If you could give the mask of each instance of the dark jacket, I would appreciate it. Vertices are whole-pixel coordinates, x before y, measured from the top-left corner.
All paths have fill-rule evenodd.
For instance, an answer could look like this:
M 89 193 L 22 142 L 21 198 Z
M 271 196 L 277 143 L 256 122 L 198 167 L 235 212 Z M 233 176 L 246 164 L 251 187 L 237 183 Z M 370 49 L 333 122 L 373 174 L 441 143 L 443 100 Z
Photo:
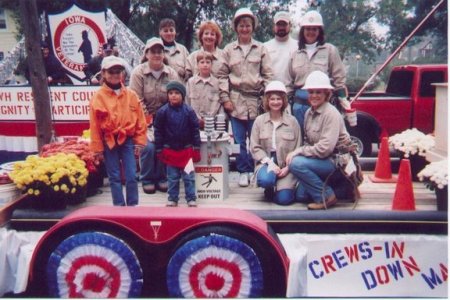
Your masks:
M 87 78 L 90 79 L 94 76 L 99 72 L 101 71 L 101 65 L 103 58 L 103 56 L 102 55 L 99 55 L 92 57 L 83 70 Z
M 169 148 L 175 150 L 180 150 L 186 148 L 192 147 L 199 149 L 201 144 L 199 128 L 199 122 L 195 112 L 192 108 L 183 102 L 181 106 L 177 107 L 173 107 L 168 102 L 157 111 L 154 123 L 155 132 L 155 146 L 157 152 L 162 151 L 163 148 Z
M 43 57 L 43 60 L 46 73 L 47 77 L 52 77 L 52 81 L 53 80 L 51 84 L 55 84 L 61 81 L 65 78 L 65 71 L 63 67 L 56 57 L 51 54 L 49 54 L 47 58 Z M 29 58 L 27 57 L 24 63 L 25 67 L 25 68 L 24 74 L 26 78 L 30 83 L 30 73 L 28 65 L 28 60 Z

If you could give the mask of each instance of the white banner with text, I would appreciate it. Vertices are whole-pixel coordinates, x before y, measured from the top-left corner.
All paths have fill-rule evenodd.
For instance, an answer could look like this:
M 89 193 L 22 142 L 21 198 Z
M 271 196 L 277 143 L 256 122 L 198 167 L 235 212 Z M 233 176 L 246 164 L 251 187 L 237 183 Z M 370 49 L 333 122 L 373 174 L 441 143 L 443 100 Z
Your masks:
M 292 297 L 306 296 L 311 297 L 448 297 L 448 236 L 418 235 L 361 235 L 353 234 L 345 235 L 281 234 L 279 236 L 286 250 L 291 262 L 290 266 L 287 296 Z

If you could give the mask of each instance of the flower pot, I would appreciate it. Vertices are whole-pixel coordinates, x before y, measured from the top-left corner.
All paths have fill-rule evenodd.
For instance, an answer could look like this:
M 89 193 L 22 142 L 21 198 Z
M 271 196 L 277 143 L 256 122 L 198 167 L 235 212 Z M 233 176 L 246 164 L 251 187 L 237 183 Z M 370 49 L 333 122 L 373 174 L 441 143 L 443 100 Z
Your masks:
M 99 171 L 95 172 L 90 172 L 87 178 L 87 183 L 86 187 L 87 191 L 87 197 L 89 197 L 97 194 L 98 192 L 98 188 L 103 187 L 104 183 L 104 175 Z
M 416 154 L 414 155 L 410 155 L 409 157 L 411 169 L 412 180 L 416 182 L 420 181 L 419 180 L 419 178 L 417 176 L 418 173 L 425 168 L 425 167 L 428 163 L 425 158 L 425 157 Z
M 33 195 L 28 196 L 32 208 L 38 210 L 64 210 L 67 206 L 67 199 L 68 195 L 62 192 L 55 192 L 51 193 L 41 193 L 39 196 Z
M 448 211 L 448 186 L 446 186 L 442 189 L 435 188 L 435 192 L 437 201 L 437 210 L 440 211 Z
M 68 205 L 77 205 L 82 203 L 86 201 L 87 193 L 87 185 L 83 187 L 78 187 L 76 192 L 73 194 L 70 193 L 68 194 L 67 195 L 66 201 Z

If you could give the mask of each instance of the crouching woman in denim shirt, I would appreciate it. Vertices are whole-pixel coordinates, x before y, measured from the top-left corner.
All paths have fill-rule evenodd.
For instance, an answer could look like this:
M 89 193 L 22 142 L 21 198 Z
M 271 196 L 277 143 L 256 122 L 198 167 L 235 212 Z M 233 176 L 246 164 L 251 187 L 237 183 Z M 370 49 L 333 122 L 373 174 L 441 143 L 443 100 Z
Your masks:
M 250 150 L 253 158 L 257 164 L 256 171 L 257 185 L 261 187 L 265 188 L 265 196 L 266 200 L 273 201 L 278 204 L 283 205 L 287 205 L 293 203 L 295 199 L 295 195 L 294 190 L 297 180 L 289 171 L 286 161 L 287 154 L 301 146 L 301 137 L 300 128 L 295 118 L 285 112 L 288 103 L 285 85 L 279 81 L 272 81 L 266 86 L 263 102 L 265 113 L 257 117 L 252 129 L 250 143 Z
M 334 155 L 339 147 L 338 142 L 349 140 L 349 135 L 345 127 L 344 121 L 338 110 L 329 102 L 333 88 L 327 75 L 321 71 L 314 71 L 307 77 L 303 88 L 308 90 L 309 96 L 308 100 L 311 106 L 306 112 L 305 117 L 305 133 L 304 144 L 292 152 L 287 155 L 286 162 L 289 166 L 289 170 L 297 177 L 299 184 L 296 195 L 298 201 L 305 202 L 313 201 L 308 204 L 308 209 L 315 210 L 319 210 L 328 208 L 336 204 L 337 199 L 332 189 L 328 186 L 324 186 L 324 182 L 328 176 L 336 170 L 336 165 L 334 159 Z

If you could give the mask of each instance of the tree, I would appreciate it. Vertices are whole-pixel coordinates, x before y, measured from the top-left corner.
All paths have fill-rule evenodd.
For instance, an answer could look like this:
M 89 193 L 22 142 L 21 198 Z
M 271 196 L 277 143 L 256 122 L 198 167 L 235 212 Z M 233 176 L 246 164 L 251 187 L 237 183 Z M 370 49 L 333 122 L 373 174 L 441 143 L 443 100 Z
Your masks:
M 375 1 L 363 1 L 329 0 L 323 2 L 320 8 L 320 12 L 324 20 L 325 34 L 326 40 L 338 47 L 341 57 L 354 53 L 361 55 L 363 61 L 370 63 L 374 61 L 377 54 L 382 50 L 384 41 L 383 38 L 377 36 L 374 30 L 373 25 L 378 9 Z
M 255 33 L 255 39 L 262 41 L 266 41 L 272 37 L 272 18 L 275 12 L 280 9 L 288 9 L 291 0 L 284 0 L 278 1 L 276 5 L 273 1 L 265 0 L 255 1 L 247 0 L 233 1 L 227 0 L 154 0 L 132 0 L 131 18 L 127 26 L 134 32 L 144 41 L 153 36 L 159 36 L 159 23 L 162 18 L 171 18 L 175 20 L 178 35 L 177 40 L 191 50 L 195 40 L 195 30 L 203 20 L 214 20 L 220 27 L 223 32 L 224 37 L 222 46 L 234 39 L 234 32 L 231 23 L 234 14 L 238 8 L 245 7 L 249 7 L 258 18 L 260 24 Z
M 380 2 L 380 12 L 376 18 L 379 22 L 388 26 L 389 28 L 386 39 L 387 40 L 386 47 L 392 51 L 397 48 L 400 44 L 422 20 L 439 0 L 428 1 L 412 0 L 406 1 L 386 0 Z M 448 36 L 447 28 L 448 20 L 448 9 L 445 1 L 435 13 L 423 26 L 415 35 L 411 41 L 413 44 L 419 42 L 424 36 L 433 37 L 435 53 L 435 62 L 447 62 L 447 58 L 448 48 L 447 44 Z
M 37 7 L 39 15 L 44 12 L 52 14 L 56 14 L 64 11 L 70 8 L 74 3 L 83 9 L 91 11 L 101 11 L 109 8 L 126 24 L 128 23 L 130 16 L 130 0 L 100 0 L 96 1 L 88 0 L 62 0 L 56 1 L 40 0 L 36 0 Z M 14 19 L 18 26 L 18 37 L 22 36 L 24 31 L 21 16 L 19 10 L 19 2 L 16 0 L 0 0 L 0 8 L 4 8 L 12 10 L 13 12 Z
M 32 90 L 34 96 L 33 99 L 36 122 L 36 134 L 38 146 L 38 149 L 41 150 L 42 146 L 50 142 L 52 137 L 51 109 L 50 98 L 44 64 L 40 47 L 38 19 L 36 0 L 20 0 L 20 11 L 23 18 L 24 25 L 25 43 L 28 58 L 28 66 L 30 70 L 30 75 Z

